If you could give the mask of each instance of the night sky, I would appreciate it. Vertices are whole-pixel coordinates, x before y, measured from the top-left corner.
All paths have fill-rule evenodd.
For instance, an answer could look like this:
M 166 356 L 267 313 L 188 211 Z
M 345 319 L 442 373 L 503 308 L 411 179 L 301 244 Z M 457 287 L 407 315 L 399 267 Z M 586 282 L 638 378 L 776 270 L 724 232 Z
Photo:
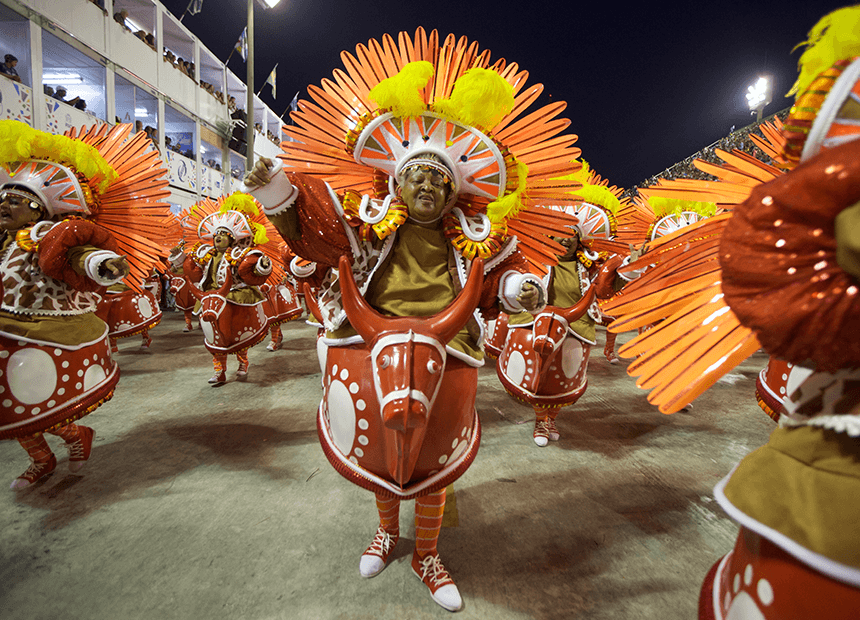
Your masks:
M 583 159 L 612 183 L 628 189 L 755 119 L 746 107 L 745 90 L 764 72 L 775 76 L 774 101 L 763 111 L 766 116 L 788 107 L 792 101 L 783 97 L 796 79 L 799 51 L 791 52 L 821 16 L 846 4 L 841 2 L 760 2 L 755 0 L 665 3 L 591 2 L 511 2 L 507 0 L 436 0 L 426 4 L 389 0 L 284 0 L 273 10 L 256 9 L 255 85 L 262 85 L 275 63 L 279 63 L 276 101 L 267 86 L 260 97 L 278 114 L 285 110 L 296 91 L 307 100 L 307 85 L 316 84 L 342 66 L 338 53 L 345 48 L 354 52 L 355 44 L 404 30 L 413 33 L 418 26 L 439 31 L 441 41 L 449 33 L 478 41 L 481 49 L 491 49 L 493 60 L 502 57 L 530 72 L 529 83 L 542 82 L 546 88 L 539 103 L 561 100 L 569 103 L 564 115 L 572 121 L 568 132 L 578 134 Z M 247 21 L 245 0 L 204 0 L 202 12 L 182 21 L 219 59 L 226 59 Z M 189 0 L 161 0 L 177 17 L 184 12 Z M 235 53 L 228 66 L 238 77 L 245 78 L 245 64 Z

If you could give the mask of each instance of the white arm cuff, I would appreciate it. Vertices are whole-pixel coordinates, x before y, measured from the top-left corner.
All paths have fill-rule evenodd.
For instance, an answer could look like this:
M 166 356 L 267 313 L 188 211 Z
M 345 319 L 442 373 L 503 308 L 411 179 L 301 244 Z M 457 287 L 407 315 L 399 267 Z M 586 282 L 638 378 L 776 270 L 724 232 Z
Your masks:
M 630 262 L 630 257 L 628 256 L 623 260 L 621 265 L 617 268 L 616 273 L 623 279 L 629 282 L 638 279 L 647 270 L 647 266 L 637 270 L 623 270 Z
M 120 256 L 113 252 L 105 250 L 101 250 L 90 253 L 85 260 L 85 269 L 86 275 L 99 284 L 105 286 L 109 286 L 120 282 L 124 276 L 107 276 L 103 277 L 99 275 L 99 267 L 105 261 Z
M 547 296 L 546 289 L 543 283 L 537 276 L 527 273 L 522 273 L 515 271 L 510 271 L 503 275 L 500 284 L 499 296 L 501 301 L 502 306 L 508 313 L 517 313 L 525 310 L 516 298 L 520 293 L 523 285 L 527 283 L 533 284 L 539 291 L 539 295 L 540 299 L 538 308 L 530 312 L 540 312 L 545 308 L 547 301 Z
M 184 251 L 180 251 L 179 253 L 175 255 L 171 254 L 168 258 L 168 262 L 175 271 L 182 267 L 186 258 Z
M 259 259 L 255 265 L 254 270 L 258 276 L 267 276 L 271 274 L 273 269 L 273 263 L 270 258 L 268 268 L 261 268 Z
M 270 182 L 263 186 L 247 186 L 242 182 L 240 191 L 251 195 L 262 204 L 264 213 L 270 216 L 279 214 L 291 207 L 298 195 L 298 188 L 292 186 L 283 169 L 283 165 L 281 159 L 276 159 L 273 166 L 269 172 Z

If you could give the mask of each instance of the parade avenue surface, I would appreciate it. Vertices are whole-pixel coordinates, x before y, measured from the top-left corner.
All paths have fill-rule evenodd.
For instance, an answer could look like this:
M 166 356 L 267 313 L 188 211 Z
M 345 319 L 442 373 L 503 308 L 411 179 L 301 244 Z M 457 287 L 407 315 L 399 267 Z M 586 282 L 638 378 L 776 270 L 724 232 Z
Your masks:
M 248 382 L 235 382 L 236 361 L 231 357 L 226 386 L 210 388 L 211 357 L 203 347 L 200 329 L 184 334 L 182 314 L 168 311 L 153 331 L 151 352 L 140 352 L 138 336 L 119 341 L 120 382 L 113 398 L 85 420 L 97 432 L 91 457 L 82 472 L 71 474 L 60 438 L 48 437 L 60 460 L 54 475 L 26 490 L 0 492 L 0 616 L 5 620 L 65 619 L 272 619 L 395 620 L 451 617 L 428 594 L 408 568 L 415 540 L 411 501 L 401 507 L 401 539 L 387 568 L 373 579 L 361 578 L 358 559 L 374 535 L 378 517 L 372 494 L 345 480 L 329 465 L 319 445 L 315 420 L 321 392 L 314 329 L 300 320 L 284 324 L 284 349 L 270 353 L 263 343 L 251 349 Z M 748 452 L 764 443 L 775 425 L 755 404 L 755 377 L 768 359 L 758 352 L 695 402 L 692 410 L 668 416 L 658 412 L 625 372 L 629 359 L 611 366 L 601 354 L 605 333 L 599 330 L 584 398 L 558 415 L 561 440 L 539 449 L 532 439 L 534 412 L 505 394 L 491 359 L 480 372 L 477 408 L 483 427 L 482 445 L 473 466 L 450 489 L 438 548 L 465 601 L 458 619 L 680 619 L 694 617 L 700 585 L 710 566 L 733 545 L 738 529 L 712 498 L 712 487 Z M 15 441 L 0 442 L 0 468 L 8 485 L 21 471 L 21 448 Z M 621 334 L 619 346 L 632 335 Z

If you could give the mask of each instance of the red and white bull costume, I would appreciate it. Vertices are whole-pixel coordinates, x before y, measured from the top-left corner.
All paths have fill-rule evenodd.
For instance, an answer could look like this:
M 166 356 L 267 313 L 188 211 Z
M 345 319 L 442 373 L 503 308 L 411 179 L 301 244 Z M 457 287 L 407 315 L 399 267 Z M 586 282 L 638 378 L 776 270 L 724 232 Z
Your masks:
M 510 84 L 515 74 L 500 61 L 490 67 L 489 56 L 451 35 L 441 44 L 436 34 L 419 29 L 414 38 L 401 32 L 398 45 L 390 36 L 370 45 L 376 60 L 368 60 L 365 45 L 348 62 L 348 85 L 342 96 L 310 86 L 313 102 L 300 102 L 292 132 L 297 142 L 283 142 L 284 154 L 271 172 L 271 183 L 252 190 L 294 253 L 326 274 L 318 298 L 325 330 L 324 393 L 318 417 L 319 440 L 332 465 L 349 480 L 375 493 L 381 522 L 372 543 L 360 560 L 360 573 L 369 578 L 381 572 L 399 536 L 399 506 L 401 499 L 416 498 L 416 548 L 411 565 L 438 604 L 453 611 L 462 605 L 459 592 L 441 562 L 436 548 L 447 486 L 464 473 L 474 458 L 480 441 L 480 425 L 474 410 L 478 366 L 482 365 L 483 317 L 523 309 L 515 299 L 524 282 L 532 282 L 542 295 L 540 279 L 529 272 L 562 250 L 545 236 L 574 222 L 571 218 L 532 206 L 522 198 L 528 186 L 572 203 L 563 193 L 579 185 L 563 182 L 550 189 L 536 186 L 567 169 L 578 154 L 572 135 L 545 142 L 562 128 L 549 129 L 542 120 L 513 132 L 512 143 L 531 135 L 530 152 L 521 156 L 492 137 L 491 130 L 511 123 L 527 105 L 534 86 L 508 98 L 522 106 L 510 114 L 491 105 L 483 129 L 450 109 L 466 70 L 488 71 Z M 432 227 L 409 221 L 407 206 L 398 199 L 401 173 L 412 168 L 439 172 L 452 187 L 444 214 Z M 422 360 L 418 374 L 428 382 L 424 392 L 416 381 L 401 384 L 391 377 L 417 359 Z M 342 129 L 344 140 L 335 153 L 323 129 L 329 122 Z M 526 225 L 537 243 L 517 245 L 513 230 Z M 484 261 L 469 285 L 465 283 L 479 256 Z M 397 403 L 407 398 L 413 404 L 399 411 Z M 470 294 L 452 301 L 464 285 Z M 400 85 L 403 98 L 387 96 Z M 365 319 L 353 324 L 357 306 Z M 405 359 L 402 352 L 414 350 L 417 357 Z M 535 163 L 535 177 L 525 167 Z M 382 50 L 400 49 L 395 57 Z
M 4 231 L 0 236 L 0 438 L 16 438 L 31 456 L 31 467 L 11 484 L 13 489 L 25 488 L 54 470 L 57 462 L 42 433 L 58 434 L 70 447 L 70 470 L 79 471 L 89 457 L 94 433 L 91 429 L 74 423 L 112 397 L 120 372 L 111 356 L 107 325 L 95 315 L 98 295 L 124 276 L 111 277 L 104 267 L 107 261 L 127 254 L 134 278 L 150 272 L 158 256 L 140 235 L 140 223 L 150 226 L 166 212 L 166 170 L 142 137 L 130 137 L 130 126 L 94 127 L 78 136 L 74 130 L 67 136 L 50 136 L 16 121 L 0 121 L 0 136 L 11 141 L 0 145 L 0 192 L 17 192 L 23 196 L 35 195 L 47 217 L 12 234 Z M 122 229 L 136 237 L 135 242 L 117 242 L 108 228 L 113 217 L 123 221 Z M 147 172 L 121 176 L 116 171 L 131 168 Z M 99 216 L 109 222 L 99 225 Z
M 800 163 L 786 174 L 754 188 L 749 198 L 730 213 L 716 216 L 648 253 L 656 266 L 611 306 L 624 328 L 656 314 L 645 309 L 654 294 L 673 311 L 655 328 L 624 346 L 620 353 L 639 356 L 630 368 L 655 389 L 648 397 L 666 413 L 675 411 L 760 348 L 804 371 L 786 375 L 785 414 L 766 445 L 748 455 L 714 490 L 718 503 L 741 527 L 734 549 L 715 564 L 705 579 L 698 604 L 701 619 L 855 619 L 860 605 L 860 539 L 856 526 L 860 505 L 860 345 L 855 329 L 860 322 L 860 138 L 856 111 L 860 96 L 860 7 L 839 10 L 823 18 L 810 33 L 809 47 L 802 57 L 797 101 L 784 125 L 784 155 Z M 706 265 L 680 278 L 688 260 Z M 685 247 L 681 258 L 672 244 Z

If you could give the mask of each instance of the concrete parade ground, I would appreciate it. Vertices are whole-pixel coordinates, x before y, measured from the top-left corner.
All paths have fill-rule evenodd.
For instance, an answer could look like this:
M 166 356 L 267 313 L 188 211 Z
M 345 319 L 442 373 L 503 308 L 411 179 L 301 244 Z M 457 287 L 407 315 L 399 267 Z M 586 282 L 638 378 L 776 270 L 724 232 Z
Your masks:
M 283 325 L 284 348 L 270 353 L 263 343 L 251 349 L 248 382 L 235 382 L 236 358 L 230 357 L 227 384 L 213 389 L 206 381 L 214 372 L 199 329 L 183 334 L 182 314 L 166 312 L 148 352 L 141 352 L 139 336 L 121 340 L 116 355 L 122 374 L 114 398 L 81 422 L 97 431 L 91 456 L 82 472 L 69 473 L 67 453 L 59 437 L 47 436 L 60 462 L 52 476 L 21 492 L 7 487 L 28 465 L 27 455 L 15 440 L 0 443 L 0 615 L 3 620 L 269 619 L 404 620 L 453 617 L 436 603 L 409 568 L 414 544 L 413 501 L 401 505 L 401 539 L 386 570 L 370 580 L 359 576 L 359 558 L 374 536 L 378 520 L 373 494 L 344 480 L 328 463 L 318 443 L 315 417 L 321 393 L 314 329 L 300 320 Z M 713 500 L 712 488 L 745 454 L 763 444 L 775 425 L 755 404 L 755 379 L 767 356 L 757 353 L 696 401 L 691 410 L 667 416 L 658 412 L 625 372 L 629 359 L 611 366 L 602 354 L 605 334 L 601 329 L 589 363 L 589 388 L 581 400 L 558 415 L 561 440 L 539 449 L 532 440 L 533 412 L 504 393 L 491 359 L 480 371 L 477 408 L 483 427 L 482 445 L 473 466 L 450 487 L 438 552 L 465 600 L 457 619 L 633 619 L 678 620 L 695 618 L 700 584 L 711 565 L 733 546 L 738 529 Z

